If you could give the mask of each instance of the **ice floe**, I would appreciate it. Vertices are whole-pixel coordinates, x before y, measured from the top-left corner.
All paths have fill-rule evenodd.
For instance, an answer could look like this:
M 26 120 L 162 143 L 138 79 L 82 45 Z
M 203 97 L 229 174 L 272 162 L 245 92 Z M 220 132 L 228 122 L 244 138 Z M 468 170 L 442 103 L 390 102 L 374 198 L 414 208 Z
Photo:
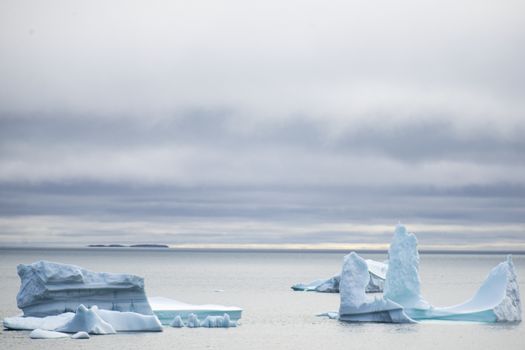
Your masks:
M 30 338 L 35 339 L 49 339 L 68 338 L 69 334 L 54 331 L 39 329 L 35 329 L 29 334 Z
M 227 306 L 211 304 L 196 305 L 190 304 L 164 297 L 149 297 L 149 302 L 155 314 L 163 325 L 168 325 L 173 321 L 176 316 L 180 316 L 183 321 L 188 320 L 189 316 L 192 314 L 199 318 L 204 319 L 208 316 L 223 316 L 224 314 L 228 314 L 231 320 L 236 321 L 240 319 L 242 314 L 242 308 L 233 306 Z

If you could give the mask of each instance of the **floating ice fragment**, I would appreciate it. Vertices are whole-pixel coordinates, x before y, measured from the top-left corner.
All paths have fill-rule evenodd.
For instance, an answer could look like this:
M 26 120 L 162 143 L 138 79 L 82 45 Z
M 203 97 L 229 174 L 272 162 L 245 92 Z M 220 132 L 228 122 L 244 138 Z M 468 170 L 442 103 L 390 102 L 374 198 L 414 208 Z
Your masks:
M 69 336 L 68 334 L 54 331 L 39 329 L 35 329 L 29 334 L 30 338 L 35 339 L 53 339 L 64 338 L 68 338 Z
M 369 259 L 366 260 L 368 266 L 370 277 L 369 282 L 366 287 L 366 292 L 368 293 L 383 292 L 384 282 L 386 276 L 386 272 L 388 268 L 387 264 Z M 339 293 L 340 275 L 337 275 L 328 279 L 320 279 L 304 284 L 305 283 L 294 284 L 291 288 L 296 291 L 312 291 L 328 293 Z
M 194 314 L 203 319 L 209 316 L 221 316 L 227 313 L 231 320 L 235 321 L 241 318 L 242 309 L 238 307 L 208 304 L 200 305 L 194 305 L 163 297 L 149 297 L 149 302 L 155 314 L 163 325 L 169 325 L 176 316 L 180 316 L 183 320 L 187 320 L 190 314 Z
M 327 313 L 322 313 L 315 316 L 320 317 L 328 317 L 330 319 L 338 319 L 339 317 L 339 313 L 337 312 L 325 312 Z
M 170 324 L 171 327 L 180 328 L 184 327 L 185 326 L 183 321 L 181 317 L 178 315 L 177 315 Z
M 196 314 L 192 313 L 188 315 L 188 320 L 186 324 L 187 327 L 192 328 L 197 328 L 201 325 L 199 320 Z
M 90 339 L 90 337 L 88 333 L 83 331 L 79 332 L 78 332 L 72 335 L 71 336 L 72 339 Z
M 224 316 L 207 316 L 204 320 L 200 325 L 201 327 L 216 328 L 226 328 L 235 327 L 238 325 L 233 321 L 231 321 L 229 315 L 227 314 L 222 315 Z

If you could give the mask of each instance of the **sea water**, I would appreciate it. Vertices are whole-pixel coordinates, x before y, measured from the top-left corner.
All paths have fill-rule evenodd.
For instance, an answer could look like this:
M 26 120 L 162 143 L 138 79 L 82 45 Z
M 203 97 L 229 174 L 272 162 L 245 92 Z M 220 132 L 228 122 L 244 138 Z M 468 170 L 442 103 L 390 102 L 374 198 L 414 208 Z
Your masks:
M 123 333 L 107 336 L 96 336 L 84 341 L 68 339 L 50 340 L 31 340 L 25 331 L 0 331 L 0 349 L 188 349 L 375 349 L 525 349 L 525 322 L 516 324 L 435 323 L 415 324 L 350 324 L 314 316 L 320 313 L 338 310 L 340 295 L 309 292 L 294 292 L 289 287 L 295 283 L 330 277 L 340 272 L 343 253 L 257 252 L 184 252 L 165 249 L 132 249 L 87 248 L 83 249 L 0 249 L 0 318 L 17 315 L 16 296 L 19 286 L 16 265 L 42 259 L 78 265 L 94 271 L 123 272 L 144 276 L 148 296 L 163 296 L 194 304 L 207 303 L 239 306 L 244 309 L 239 327 L 228 329 L 213 329 L 165 328 L 164 333 Z M 492 267 L 505 259 L 505 255 L 445 255 L 421 254 L 420 270 L 423 296 L 436 307 L 461 303 L 473 295 Z M 525 291 L 525 256 L 517 254 L 514 258 L 522 295 Z M 387 258 L 386 254 L 361 254 L 366 258 L 382 261 Z

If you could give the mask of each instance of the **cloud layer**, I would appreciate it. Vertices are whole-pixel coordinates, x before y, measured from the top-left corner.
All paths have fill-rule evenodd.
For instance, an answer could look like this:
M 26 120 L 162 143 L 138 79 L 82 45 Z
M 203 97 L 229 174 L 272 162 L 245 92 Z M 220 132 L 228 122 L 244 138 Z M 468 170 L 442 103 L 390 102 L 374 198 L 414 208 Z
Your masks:
M 177 244 L 357 244 L 380 245 L 388 241 L 389 226 L 400 220 L 421 229 L 422 244 L 432 247 L 521 248 L 525 243 L 525 98 L 524 4 L 520 1 L 463 1 L 389 2 L 349 1 L 326 4 L 290 1 L 268 1 L 258 4 L 232 0 L 218 3 L 214 1 L 83 2 L 79 1 L 3 1 L 0 8 L 0 245 L 27 243 L 162 242 Z

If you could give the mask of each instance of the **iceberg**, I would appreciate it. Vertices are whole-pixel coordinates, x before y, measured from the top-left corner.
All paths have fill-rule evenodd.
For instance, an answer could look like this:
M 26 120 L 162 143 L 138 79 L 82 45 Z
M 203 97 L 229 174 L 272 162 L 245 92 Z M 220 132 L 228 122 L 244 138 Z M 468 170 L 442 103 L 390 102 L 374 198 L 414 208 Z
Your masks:
M 388 268 L 387 264 L 369 259 L 366 259 L 370 276 L 370 279 L 366 287 L 366 292 L 371 293 L 382 292 Z M 312 291 L 328 293 L 339 293 L 340 275 L 337 275 L 328 279 L 320 279 L 307 283 L 301 283 L 293 285 L 291 288 L 296 291 Z
M 413 320 L 405 314 L 402 306 L 388 299 L 379 297 L 371 297 L 366 294 L 366 286 L 368 285 L 370 277 L 367 262 L 353 251 L 345 257 L 341 274 L 339 320 L 350 322 L 375 322 L 404 323 L 413 322 Z
M 209 304 L 199 305 L 194 305 L 163 297 L 150 297 L 149 301 L 154 313 L 163 325 L 170 325 L 176 316 L 180 316 L 183 321 L 187 320 L 188 323 L 192 313 L 195 317 L 203 319 L 209 316 L 222 316 L 227 313 L 232 321 L 236 321 L 241 318 L 242 310 L 241 308 L 233 306 L 226 306 Z
M 89 271 L 74 265 L 63 264 L 44 261 L 39 261 L 29 265 L 21 264 L 17 266 L 18 274 L 21 280 L 21 286 L 17 296 L 17 305 L 23 312 L 25 316 L 32 316 L 41 317 L 66 313 L 76 310 L 80 304 L 88 306 L 96 305 L 101 309 L 117 311 L 126 311 L 149 315 L 154 314 L 145 295 L 143 278 L 128 274 L 100 273 Z
M 68 338 L 69 336 L 68 334 L 59 332 L 40 329 L 35 329 L 29 334 L 30 338 L 35 339 L 53 339 L 64 338 Z
M 510 254 L 506 260 L 493 268 L 481 286 L 472 298 L 463 303 L 448 307 L 435 307 L 425 310 L 414 309 L 409 311 L 412 317 L 418 320 L 440 320 L 463 321 L 486 322 L 518 322 L 522 319 L 521 315 L 522 311 L 519 288 L 514 267 Z

